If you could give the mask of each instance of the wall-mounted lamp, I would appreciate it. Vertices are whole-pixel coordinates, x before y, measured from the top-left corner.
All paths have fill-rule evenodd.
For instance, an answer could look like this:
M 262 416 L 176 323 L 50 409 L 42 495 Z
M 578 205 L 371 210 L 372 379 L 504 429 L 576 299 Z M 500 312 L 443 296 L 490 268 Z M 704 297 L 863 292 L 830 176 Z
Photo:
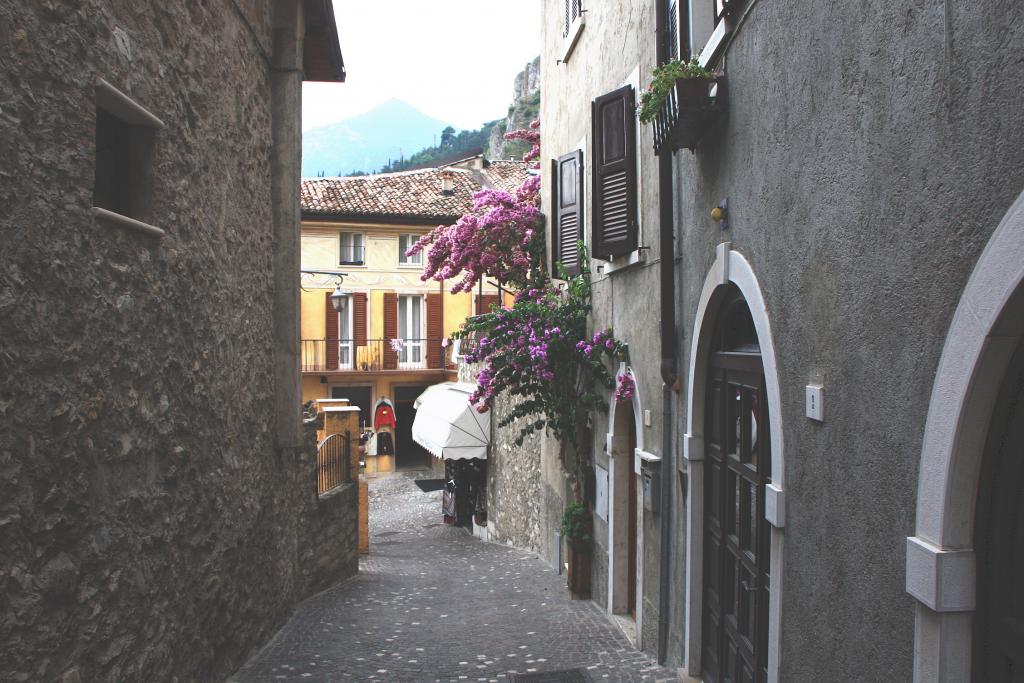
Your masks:
M 335 290 L 330 297 L 333 307 L 336 311 L 341 312 L 344 306 L 344 304 L 350 294 L 348 291 L 343 289 L 340 281 Z
M 724 230 L 728 228 L 728 214 L 727 199 L 722 199 L 718 206 L 715 207 L 711 212 L 711 218 L 718 223 L 721 230 Z
M 336 271 L 326 271 L 306 269 L 301 269 L 302 275 L 319 275 L 337 278 L 337 283 L 335 291 L 331 294 L 330 299 L 335 310 L 340 312 L 344 299 L 348 297 L 351 293 L 341 287 L 347 273 Z

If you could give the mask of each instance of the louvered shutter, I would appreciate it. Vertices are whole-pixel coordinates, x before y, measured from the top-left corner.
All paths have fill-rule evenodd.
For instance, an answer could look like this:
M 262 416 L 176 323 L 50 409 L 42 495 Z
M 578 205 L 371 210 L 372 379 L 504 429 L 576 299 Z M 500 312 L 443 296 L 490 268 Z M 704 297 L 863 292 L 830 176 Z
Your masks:
M 579 274 L 581 267 L 579 258 L 578 241 L 583 238 L 583 172 L 582 151 L 577 150 L 559 158 L 553 165 L 553 186 L 552 195 L 553 203 L 552 256 L 551 260 L 553 277 L 559 275 L 555 263 L 560 262 L 570 276 Z
M 477 314 L 490 313 L 492 305 L 500 305 L 500 297 L 496 294 L 485 294 L 483 295 L 477 295 Z
M 398 327 L 397 294 L 390 292 L 383 293 L 384 334 L 385 340 L 383 344 L 383 365 L 384 369 L 397 369 L 398 365 L 398 357 L 396 352 L 392 349 L 390 341 L 398 337 Z
M 363 347 L 367 345 L 367 294 L 364 292 L 357 292 L 351 295 L 353 306 L 353 330 L 352 334 L 356 347 Z
M 592 252 L 595 257 L 605 259 L 630 253 L 638 247 L 635 106 L 634 89 L 629 85 L 595 99 L 592 108 L 592 126 L 594 138 L 593 171 L 593 203 Z
M 427 360 L 428 368 L 440 369 L 442 365 L 442 353 L 441 340 L 443 336 L 443 312 L 440 293 L 427 293 L 426 298 L 426 312 Z
M 339 369 L 339 324 L 338 313 L 335 309 L 331 300 L 332 290 L 325 292 L 325 351 L 326 369 L 331 370 Z

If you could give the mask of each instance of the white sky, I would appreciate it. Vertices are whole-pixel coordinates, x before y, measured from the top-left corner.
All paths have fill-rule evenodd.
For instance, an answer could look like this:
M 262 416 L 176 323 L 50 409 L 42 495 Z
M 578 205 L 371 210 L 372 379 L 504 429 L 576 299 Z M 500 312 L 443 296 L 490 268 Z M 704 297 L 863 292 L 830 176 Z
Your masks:
M 483 122 L 504 117 L 511 102 L 513 79 L 540 51 L 540 0 L 333 0 L 347 76 L 345 84 L 307 83 L 303 85 L 303 130 L 308 130 L 354 116 L 392 98 L 402 99 L 428 115 L 453 123 L 457 128 L 478 128 Z

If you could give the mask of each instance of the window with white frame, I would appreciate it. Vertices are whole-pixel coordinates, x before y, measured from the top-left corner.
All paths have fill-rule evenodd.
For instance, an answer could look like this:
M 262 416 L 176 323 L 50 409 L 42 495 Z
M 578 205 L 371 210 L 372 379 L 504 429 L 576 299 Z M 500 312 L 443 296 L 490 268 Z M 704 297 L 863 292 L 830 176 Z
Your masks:
M 344 265 L 363 265 L 365 256 L 364 253 L 364 235 L 361 233 L 342 232 L 339 236 L 339 264 Z
M 353 326 L 353 305 L 351 296 L 343 296 L 338 303 L 338 338 L 339 348 L 338 352 L 339 368 L 349 368 L 353 367 L 354 353 Z
M 399 367 L 422 367 L 424 360 L 424 350 L 423 346 L 424 300 L 423 295 L 398 295 L 398 335 L 402 342 L 399 352 Z
M 405 253 L 418 241 L 420 236 L 415 234 L 401 234 L 399 237 L 399 265 L 414 265 L 418 266 L 422 265 L 422 250 L 408 257 Z

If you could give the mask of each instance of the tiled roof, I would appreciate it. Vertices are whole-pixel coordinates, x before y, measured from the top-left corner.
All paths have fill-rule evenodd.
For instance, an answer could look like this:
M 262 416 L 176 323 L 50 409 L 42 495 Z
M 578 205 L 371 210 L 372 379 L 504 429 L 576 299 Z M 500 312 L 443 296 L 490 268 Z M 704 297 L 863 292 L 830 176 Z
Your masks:
M 331 217 L 390 218 L 456 219 L 472 210 L 472 194 L 483 187 L 479 172 L 448 167 L 443 169 L 433 168 L 394 173 L 363 176 L 302 179 L 301 184 L 301 207 L 303 215 Z M 483 182 L 492 187 L 512 192 L 527 178 L 527 163 L 511 161 L 495 161 L 483 170 Z M 454 193 L 442 194 L 442 174 L 452 174 Z
M 521 161 L 504 160 L 506 161 L 491 161 L 488 166 L 484 168 L 483 172 L 489 185 L 495 188 L 514 193 L 528 177 L 528 170 L 529 164 Z

